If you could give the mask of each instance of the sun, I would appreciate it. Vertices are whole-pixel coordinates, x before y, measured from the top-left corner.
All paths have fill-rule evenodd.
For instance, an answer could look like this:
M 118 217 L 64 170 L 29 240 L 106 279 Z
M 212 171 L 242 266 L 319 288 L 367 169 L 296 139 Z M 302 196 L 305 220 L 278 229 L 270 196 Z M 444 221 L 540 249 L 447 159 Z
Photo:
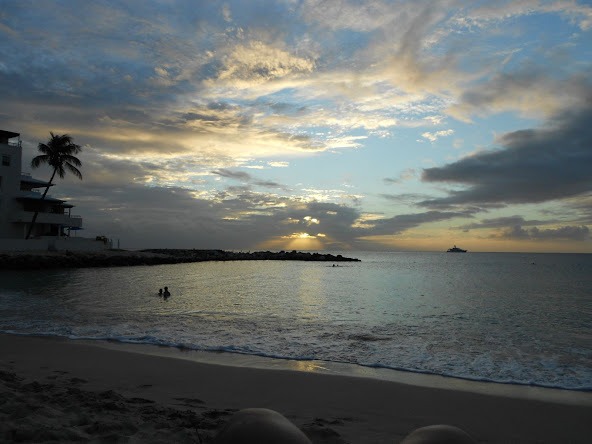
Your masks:
M 295 232 L 288 235 L 281 236 L 278 238 L 271 239 L 263 243 L 259 248 L 263 248 L 292 251 L 293 250 L 318 251 L 325 249 L 324 239 L 327 235 L 320 233 L 313 235 L 306 232 Z

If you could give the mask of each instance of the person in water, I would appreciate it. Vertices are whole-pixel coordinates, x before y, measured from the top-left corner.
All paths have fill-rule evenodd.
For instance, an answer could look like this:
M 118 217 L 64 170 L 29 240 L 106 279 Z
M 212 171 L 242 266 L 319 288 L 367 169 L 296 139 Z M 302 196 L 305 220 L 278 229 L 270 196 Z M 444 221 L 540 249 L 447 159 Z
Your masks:
M 170 292 L 168 290 L 168 286 L 167 288 L 165 285 L 164 290 L 163 296 L 166 298 L 170 296 Z
M 163 290 L 161 289 L 160 288 L 158 293 L 159 297 L 162 297 L 163 295 Z

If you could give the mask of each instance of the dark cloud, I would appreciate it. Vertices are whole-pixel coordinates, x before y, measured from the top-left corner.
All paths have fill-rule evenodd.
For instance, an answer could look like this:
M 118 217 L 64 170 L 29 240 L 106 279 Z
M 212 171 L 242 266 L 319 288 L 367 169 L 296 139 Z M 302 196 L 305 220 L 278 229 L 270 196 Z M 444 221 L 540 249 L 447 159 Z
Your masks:
M 571 202 L 571 207 L 580 214 L 579 222 L 588 225 L 592 225 L 592 195 L 589 195 L 575 201 L 576 202 Z
M 501 73 L 493 77 L 488 83 L 486 88 L 481 84 L 465 91 L 460 97 L 461 103 L 477 108 L 482 108 L 497 102 L 509 95 L 515 95 L 517 91 L 523 92 L 528 90 L 532 85 L 545 80 L 545 72 L 531 67 L 529 67 L 513 73 Z
M 532 63 L 526 63 L 515 71 L 499 73 L 495 75 L 485 83 L 481 82 L 470 87 L 460 96 L 459 104 L 449 108 L 454 115 L 458 109 L 467 115 L 481 114 L 488 109 L 498 111 L 523 107 L 525 111 L 532 113 L 546 113 L 569 107 L 585 108 L 590 96 L 592 85 L 590 81 L 590 73 L 579 73 L 575 75 L 566 75 L 558 80 L 557 72 L 551 77 L 547 66 L 538 66 Z M 557 90 L 561 90 L 561 94 L 556 94 Z M 557 69 L 561 73 L 561 66 Z
M 473 223 L 460 226 L 458 228 L 463 230 L 478 229 L 484 229 L 519 226 L 528 226 L 550 224 L 556 221 L 525 220 L 522 216 L 514 215 L 516 216 L 503 217 L 487 219 L 484 219 L 478 222 Z
M 537 203 L 577 196 L 592 190 L 592 120 L 592 98 L 588 108 L 564 113 L 548 123 L 546 127 L 512 132 L 502 135 L 498 140 L 504 149 L 480 153 L 445 166 L 425 169 L 421 180 L 428 182 L 442 182 L 465 185 L 464 189 L 450 191 L 447 197 L 422 201 L 420 205 L 439 208 L 456 205 L 501 205 L 531 203 Z
M 383 178 L 384 183 L 389 185 L 402 183 L 404 180 L 408 180 L 413 178 L 416 177 L 416 170 L 414 169 L 406 169 L 401 173 L 399 177 L 395 178 Z
M 245 172 L 233 171 L 231 171 L 227 169 L 220 169 L 210 172 L 213 174 L 228 178 L 246 182 L 250 181 L 253 177 L 251 175 Z
M 226 111 L 231 110 L 236 108 L 236 105 L 232 105 L 227 103 L 221 102 L 210 102 L 207 106 L 208 109 L 218 111 Z
M 251 175 L 249 173 L 237 171 L 233 171 L 226 169 L 219 169 L 217 170 L 211 171 L 211 173 L 219 176 L 241 181 L 244 182 L 249 182 L 253 185 L 261 187 L 266 188 L 287 189 L 285 186 L 275 181 L 257 180 Z
M 251 187 L 247 185 L 242 185 L 244 186 L 231 186 L 227 187 L 226 191 L 230 194 L 227 195 L 235 194 L 239 194 L 247 192 L 251 190 Z
M 143 184 L 129 182 L 124 186 L 109 185 L 93 181 L 84 181 L 79 184 L 67 180 L 58 183 L 52 192 L 58 197 L 66 197 L 75 207 L 72 214 L 82 214 L 85 232 L 80 233 L 87 237 L 105 235 L 122 241 L 121 248 L 145 248 L 149 247 L 196 248 L 251 249 L 272 237 L 291 234 L 292 227 L 281 223 L 289 209 L 298 204 L 289 199 L 251 191 L 244 187 L 233 188 L 230 192 L 219 192 L 212 198 L 199 198 L 189 189 L 179 187 L 147 186 Z
M 355 225 L 361 216 L 359 210 L 343 204 L 309 201 L 250 190 L 251 185 L 274 187 L 281 185 L 274 182 L 256 181 L 247 173 L 221 169 L 212 172 L 217 175 L 250 183 L 239 186 L 232 186 L 211 196 L 202 198 L 192 190 L 176 186 L 160 186 L 157 181 L 148 186 L 161 170 L 161 165 L 146 162 L 140 163 L 104 158 L 97 150 L 85 150 L 83 169 L 85 179 L 82 183 L 70 177 L 58 182 L 52 193 L 69 201 L 76 206 L 74 212 L 83 216 L 86 236 L 104 235 L 124 241 L 123 248 L 159 247 L 251 249 L 271 239 L 278 239 L 296 232 L 307 232 L 314 236 L 321 232 L 324 236 L 323 241 L 328 248 L 345 248 L 362 244 L 366 248 L 372 246 L 358 239 L 365 236 L 396 234 L 425 223 L 471 216 L 470 212 L 443 212 L 435 211 L 368 221 L 368 226 Z M 41 170 L 36 170 L 34 175 L 42 177 Z M 314 217 L 319 223 L 310 222 Z
M 590 230 L 586 225 L 576 226 L 564 226 L 557 228 L 540 229 L 537 225 L 542 225 L 557 224 L 558 220 L 549 220 L 545 221 L 535 220 L 525 220 L 522 216 L 515 216 L 487 219 L 474 223 L 460 226 L 459 228 L 467 231 L 471 229 L 500 229 L 502 230 L 490 236 L 496 238 L 522 240 L 564 240 L 581 241 L 589 239 Z M 530 226 L 532 228 L 523 228 L 526 227 Z
M 400 194 L 380 194 L 380 197 L 390 201 L 405 203 L 413 204 L 419 201 L 424 200 L 429 196 L 427 194 L 413 193 L 402 193 Z
M 465 218 L 474 215 L 471 211 L 450 212 L 432 211 L 428 212 L 404 215 L 398 215 L 391 218 L 383 219 L 379 219 L 372 221 L 366 221 L 375 227 L 367 229 L 369 235 L 388 235 L 397 234 L 425 223 L 447 220 L 459 217 Z
M 321 223 L 318 230 L 339 241 L 351 244 L 357 236 L 362 235 L 357 228 L 351 227 L 360 216 L 360 212 L 356 209 L 343 204 L 339 204 L 324 202 L 311 202 L 306 205 L 305 212 L 308 214 L 300 213 L 295 216 L 300 217 L 310 216 L 319 219 Z
M 197 120 L 209 122 L 212 121 L 218 121 L 221 119 L 220 118 L 214 115 L 208 115 L 191 112 L 192 113 L 187 113 L 183 114 L 182 118 L 188 121 Z
M 274 102 L 276 103 L 266 103 L 265 105 L 271 109 L 274 114 L 283 115 L 289 115 L 294 116 L 303 114 L 307 111 L 307 107 L 296 104 L 282 102 L 280 103 Z
M 271 181 L 256 181 L 252 184 L 262 187 L 266 188 L 270 188 L 285 189 L 284 185 L 281 184 L 277 182 Z
M 563 240 L 582 241 L 590 239 L 590 229 L 586 226 L 567 226 L 554 229 L 540 229 L 536 227 L 525 229 L 518 225 L 502 231 L 501 233 L 492 235 L 493 238 L 515 239 L 524 240 Z
M 535 227 L 528 231 L 532 237 L 538 239 L 558 239 L 581 240 L 589 239 L 590 229 L 586 226 L 566 226 L 554 229 L 544 229 L 542 230 Z

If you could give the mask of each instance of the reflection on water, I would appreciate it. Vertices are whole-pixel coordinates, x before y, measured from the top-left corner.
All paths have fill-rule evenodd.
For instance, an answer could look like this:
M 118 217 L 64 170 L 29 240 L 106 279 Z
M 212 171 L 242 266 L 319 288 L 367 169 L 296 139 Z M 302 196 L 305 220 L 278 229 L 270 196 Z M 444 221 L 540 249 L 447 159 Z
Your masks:
M 299 317 L 304 320 L 309 319 L 317 319 L 321 318 L 321 313 L 326 312 L 326 303 L 325 292 L 320 290 L 324 281 L 325 271 L 320 267 L 302 267 L 293 282 L 296 288 L 296 292 L 300 300 L 299 305 Z
M 326 365 L 322 365 L 318 362 L 306 361 L 291 361 L 289 367 L 295 370 L 309 372 L 328 372 L 329 370 Z
M 0 330 L 61 335 L 71 337 L 102 338 L 267 356 L 357 363 L 481 379 L 574 387 L 592 387 L 592 361 L 590 320 L 592 316 L 592 255 L 447 254 L 443 253 L 359 253 L 362 263 L 348 263 L 334 268 L 331 263 L 267 261 L 211 262 L 143 267 L 13 272 L 0 272 Z M 157 296 L 159 288 L 169 287 L 172 296 L 166 300 Z

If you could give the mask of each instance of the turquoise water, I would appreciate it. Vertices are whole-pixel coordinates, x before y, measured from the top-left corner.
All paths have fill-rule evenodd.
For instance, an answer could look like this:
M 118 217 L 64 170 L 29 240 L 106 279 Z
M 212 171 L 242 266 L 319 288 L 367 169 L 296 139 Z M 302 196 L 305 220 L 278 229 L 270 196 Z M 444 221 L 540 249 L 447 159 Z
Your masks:
M 0 331 L 11 333 L 54 335 L 72 338 L 99 339 L 241 353 L 289 359 L 334 361 L 488 381 L 592 391 L 592 254 L 404 253 L 346 253 L 363 260 L 358 263 L 341 263 L 338 268 L 323 262 L 246 261 L 201 263 L 138 267 L 14 272 L 0 271 Z M 158 289 L 168 286 L 173 295 L 165 301 L 157 296 Z

